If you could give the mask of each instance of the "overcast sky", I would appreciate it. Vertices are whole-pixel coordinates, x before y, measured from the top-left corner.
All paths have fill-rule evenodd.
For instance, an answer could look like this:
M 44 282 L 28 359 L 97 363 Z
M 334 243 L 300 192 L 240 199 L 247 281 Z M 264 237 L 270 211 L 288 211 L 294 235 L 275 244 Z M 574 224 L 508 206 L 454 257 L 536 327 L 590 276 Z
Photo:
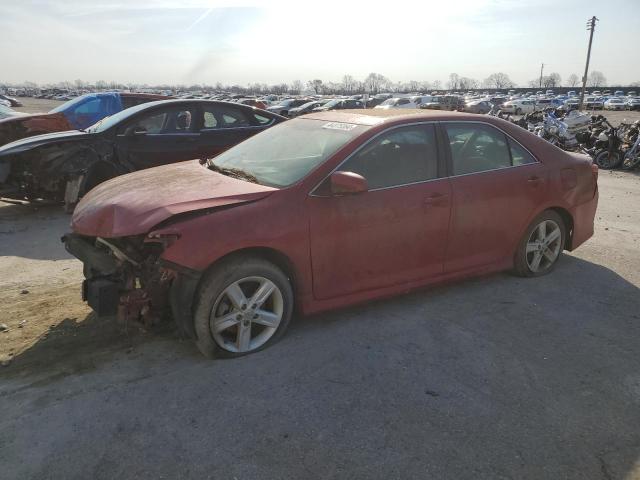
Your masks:
M 539 75 L 540 63 L 545 62 L 545 73 L 558 72 L 564 81 L 572 72 L 582 76 L 588 40 L 585 23 L 592 14 L 599 18 L 594 41 L 591 69 L 603 71 L 610 85 L 640 81 L 638 54 L 640 0 L 479 0 L 419 1 L 293 0 L 183 0 L 0 0 L 0 81 L 11 82 L 33 81 L 41 83 L 80 79 L 157 84 L 231 83 L 304 81 L 314 78 L 338 82 L 345 73 L 362 80 L 369 72 L 378 72 L 395 81 L 446 81 L 450 72 L 482 80 L 493 72 L 502 71 L 523 87 Z

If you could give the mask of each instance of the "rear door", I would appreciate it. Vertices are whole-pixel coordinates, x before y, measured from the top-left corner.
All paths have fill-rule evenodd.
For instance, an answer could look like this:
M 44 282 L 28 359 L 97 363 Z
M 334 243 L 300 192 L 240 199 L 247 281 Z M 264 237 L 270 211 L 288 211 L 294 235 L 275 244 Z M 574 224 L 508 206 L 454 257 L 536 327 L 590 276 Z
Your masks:
M 141 113 L 118 129 L 116 139 L 118 157 L 128 163 L 137 170 L 180 161 L 198 158 L 198 141 L 200 136 L 196 124 L 196 110 L 193 105 L 180 105 L 170 104 L 161 108 L 156 108 Z
M 252 110 L 231 105 L 217 104 L 201 104 L 199 111 L 201 128 L 198 146 L 198 154 L 200 158 L 209 158 L 214 157 L 222 152 L 270 126 L 275 122 L 273 118 Z
M 545 168 L 520 144 L 492 125 L 479 122 L 442 122 L 448 151 L 453 198 L 450 237 L 445 265 L 445 272 L 453 272 L 490 264 L 507 259 L 513 255 L 515 246 L 527 221 L 544 200 L 548 181 Z

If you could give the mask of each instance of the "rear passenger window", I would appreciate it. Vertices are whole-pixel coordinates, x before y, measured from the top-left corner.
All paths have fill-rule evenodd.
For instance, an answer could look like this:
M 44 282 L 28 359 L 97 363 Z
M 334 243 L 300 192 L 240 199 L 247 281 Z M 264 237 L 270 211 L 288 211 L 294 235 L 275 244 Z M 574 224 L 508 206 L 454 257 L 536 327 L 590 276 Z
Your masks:
M 225 106 L 205 106 L 203 109 L 203 129 L 224 128 L 229 128 L 250 126 L 251 124 L 249 120 L 241 110 Z
M 526 164 L 535 163 L 536 161 L 528 151 L 527 151 L 515 141 L 509 140 L 509 144 L 511 153 L 512 161 L 513 166 L 525 165 Z
M 265 125 L 271 122 L 271 119 L 262 115 L 258 114 L 253 114 L 253 116 L 256 122 L 261 125 Z
M 505 135 L 492 127 L 476 124 L 447 124 L 445 127 L 448 137 L 451 151 L 453 175 L 461 175 L 511 167 L 511 158 Z
M 372 140 L 340 167 L 340 171 L 354 172 L 361 175 L 366 179 L 370 190 L 403 185 L 438 178 L 437 153 L 435 140 L 434 127 L 430 125 L 420 125 L 394 129 L 377 137 Z

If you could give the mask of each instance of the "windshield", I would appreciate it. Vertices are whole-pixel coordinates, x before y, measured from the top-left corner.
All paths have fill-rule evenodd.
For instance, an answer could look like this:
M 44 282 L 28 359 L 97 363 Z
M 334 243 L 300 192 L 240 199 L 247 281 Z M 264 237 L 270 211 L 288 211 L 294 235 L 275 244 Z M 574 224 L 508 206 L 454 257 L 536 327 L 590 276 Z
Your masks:
M 254 177 L 260 184 L 277 187 L 285 187 L 295 183 L 307 175 L 315 168 L 324 162 L 340 148 L 363 132 L 369 127 L 354 124 L 307 119 L 294 119 L 278 125 L 254 136 L 230 149 L 209 161 L 209 165 L 214 169 L 241 171 Z
M 304 104 L 299 107 L 297 107 L 301 110 L 308 108 L 309 108 L 318 104 L 318 102 L 313 101 Z
M 125 109 L 110 116 L 105 117 L 84 130 L 87 132 L 92 133 L 101 133 L 114 126 L 124 119 L 130 117 L 140 111 L 168 101 L 159 101 L 143 103 L 139 105 Z
M 338 104 L 339 102 L 339 100 L 331 100 L 327 102 L 322 106 L 327 107 L 332 107 Z
M 380 104 L 382 105 L 395 105 L 395 104 L 397 101 L 396 97 L 391 99 L 385 100 L 385 101 Z

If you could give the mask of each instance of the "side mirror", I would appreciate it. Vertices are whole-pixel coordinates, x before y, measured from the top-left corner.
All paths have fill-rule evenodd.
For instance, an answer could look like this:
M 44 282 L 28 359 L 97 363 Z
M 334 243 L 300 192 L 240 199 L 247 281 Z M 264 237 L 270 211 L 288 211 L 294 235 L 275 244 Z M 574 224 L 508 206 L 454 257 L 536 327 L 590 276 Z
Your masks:
M 345 195 L 361 193 L 368 191 L 368 184 L 366 179 L 361 175 L 351 172 L 336 171 L 330 175 L 330 181 L 331 191 L 333 195 Z

